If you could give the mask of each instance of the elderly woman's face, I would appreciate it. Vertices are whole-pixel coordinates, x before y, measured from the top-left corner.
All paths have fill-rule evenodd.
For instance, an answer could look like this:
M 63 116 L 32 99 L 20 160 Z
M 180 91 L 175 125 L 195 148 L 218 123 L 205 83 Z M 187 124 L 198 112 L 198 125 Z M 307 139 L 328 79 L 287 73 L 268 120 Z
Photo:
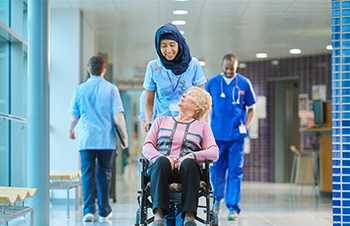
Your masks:
M 182 97 L 179 103 L 178 104 L 179 107 L 181 107 L 189 109 L 193 109 L 197 107 L 196 102 L 200 94 L 198 91 L 191 90 L 187 93 L 182 95 Z
M 169 61 L 173 60 L 176 56 L 178 52 L 178 43 L 176 41 L 172 40 L 165 39 L 160 41 L 160 50 L 163 56 Z

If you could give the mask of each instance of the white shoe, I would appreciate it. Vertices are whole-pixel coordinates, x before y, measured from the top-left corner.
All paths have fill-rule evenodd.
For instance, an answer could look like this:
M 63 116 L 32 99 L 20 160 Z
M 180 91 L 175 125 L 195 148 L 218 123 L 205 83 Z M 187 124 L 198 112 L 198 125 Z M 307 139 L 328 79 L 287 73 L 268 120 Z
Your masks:
M 94 215 L 90 213 L 89 213 L 85 215 L 82 220 L 84 222 L 93 222 L 94 220 Z
M 100 216 L 99 219 L 100 222 L 108 221 L 112 216 L 113 214 L 112 210 L 106 217 Z
M 238 219 L 238 215 L 237 211 L 232 208 L 229 209 L 228 219 L 227 217 L 228 221 L 237 221 Z

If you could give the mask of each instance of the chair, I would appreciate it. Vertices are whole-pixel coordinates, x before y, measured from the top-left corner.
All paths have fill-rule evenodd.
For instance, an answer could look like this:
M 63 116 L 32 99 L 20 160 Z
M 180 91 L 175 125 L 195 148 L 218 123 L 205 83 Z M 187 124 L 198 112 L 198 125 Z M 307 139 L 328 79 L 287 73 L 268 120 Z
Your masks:
M 300 150 L 295 147 L 297 146 L 292 145 L 291 144 L 290 149 L 294 154 L 292 169 L 291 176 L 290 180 L 291 188 L 296 188 L 298 181 L 299 172 L 300 168 L 300 164 L 301 158 L 305 158 L 304 165 L 304 169 L 302 183 L 301 194 L 302 194 L 305 181 L 307 159 L 310 158 L 311 160 L 312 170 L 313 192 L 314 196 L 319 194 L 319 151 L 318 151 L 314 149 L 306 149 Z
M 34 207 L 28 206 L 24 206 L 24 203 L 27 198 L 33 198 L 37 190 L 36 188 L 11 187 L 0 187 L 0 205 L 2 205 L 2 211 L 0 214 L 0 225 L 7 226 L 9 221 L 13 219 L 24 215 L 30 212 L 30 226 L 34 226 Z M 16 206 L 16 202 L 22 202 L 22 206 Z
M 76 171 L 60 170 L 51 170 L 50 173 L 50 183 L 51 197 L 53 200 L 53 190 L 57 189 L 61 189 L 66 190 L 67 194 L 67 217 L 69 217 L 69 211 L 70 201 L 69 192 L 71 188 L 75 188 L 75 208 L 77 211 L 78 207 L 78 187 L 82 187 L 81 180 L 81 172 L 80 170 Z
M 152 202 L 150 198 L 150 185 L 149 178 L 145 175 L 147 174 L 148 162 L 146 159 L 140 159 L 140 163 L 142 164 L 141 175 L 141 190 L 138 191 L 138 196 L 137 198 L 139 207 L 136 213 L 136 219 L 135 226 L 146 226 L 154 221 L 154 217 L 148 218 L 148 208 L 152 208 Z M 209 168 L 212 161 L 211 159 L 207 159 L 203 165 L 202 172 L 204 175 L 205 180 L 201 182 L 198 198 L 205 197 L 206 201 L 205 200 L 206 205 L 204 206 L 199 205 L 198 208 L 204 208 L 206 219 L 203 219 L 197 216 L 196 215 L 196 220 L 206 225 L 214 226 L 218 226 L 218 216 L 217 212 L 213 210 L 215 199 L 212 194 L 212 189 L 211 189 Z M 167 226 L 175 226 L 177 217 L 181 212 L 181 184 L 174 183 L 169 185 L 169 198 L 170 203 L 169 214 L 165 216 L 165 221 Z

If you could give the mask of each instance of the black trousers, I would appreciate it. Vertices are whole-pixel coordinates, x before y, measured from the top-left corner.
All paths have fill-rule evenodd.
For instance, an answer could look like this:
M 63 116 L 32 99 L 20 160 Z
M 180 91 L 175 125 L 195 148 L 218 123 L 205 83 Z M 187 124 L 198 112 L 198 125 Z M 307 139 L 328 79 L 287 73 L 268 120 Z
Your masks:
M 150 168 L 148 172 L 148 176 L 150 177 L 151 185 L 150 191 L 153 203 L 153 211 L 157 208 L 163 209 L 164 214 L 167 214 L 169 209 L 169 184 L 174 182 L 182 184 L 182 193 L 181 197 L 182 209 L 182 218 L 184 218 L 186 212 L 191 211 L 196 215 L 197 211 L 198 201 L 198 194 L 200 186 L 200 177 L 201 173 L 199 165 L 192 159 L 188 158 L 183 161 L 180 168 L 180 172 L 175 168 L 172 172 L 170 161 L 165 157 L 159 157 L 156 161 Z

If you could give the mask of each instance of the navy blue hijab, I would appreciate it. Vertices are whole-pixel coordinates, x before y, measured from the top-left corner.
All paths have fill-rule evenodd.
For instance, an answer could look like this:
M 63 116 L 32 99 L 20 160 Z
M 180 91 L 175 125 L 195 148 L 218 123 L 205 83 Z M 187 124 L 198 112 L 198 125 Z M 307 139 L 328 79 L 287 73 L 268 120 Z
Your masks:
M 160 27 L 156 32 L 155 39 L 155 43 L 156 51 L 161 61 L 161 62 L 166 69 L 170 69 L 175 75 L 179 75 L 185 72 L 187 69 L 191 60 L 190 51 L 188 46 L 186 43 L 185 39 L 180 32 L 176 26 L 170 23 L 168 23 Z M 178 48 L 179 48 L 178 52 L 176 56 L 173 60 L 169 61 L 163 56 L 160 50 L 160 42 L 162 37 L 161 36 L 166 34 L 171 34 L 174 38 L 174 42 L 175 40 L 178 44 Z

